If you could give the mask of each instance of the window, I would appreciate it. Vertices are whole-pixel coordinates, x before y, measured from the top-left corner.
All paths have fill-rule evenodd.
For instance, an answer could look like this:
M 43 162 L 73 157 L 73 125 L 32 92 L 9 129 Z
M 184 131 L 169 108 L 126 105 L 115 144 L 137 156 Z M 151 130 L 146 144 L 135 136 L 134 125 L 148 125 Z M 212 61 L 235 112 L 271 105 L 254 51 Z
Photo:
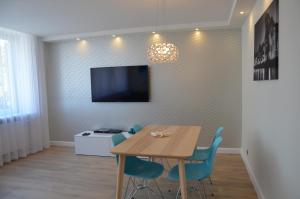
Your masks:
M 9 66 L 8 59 L 9 61 L 8 55 L 8 51 L 9 45 L 8 41 L 0 39 L 0 117 L 3 116 L 7 115 L 8 113 L 11 109 L 11 98 L 10 94 L 9 75 Z

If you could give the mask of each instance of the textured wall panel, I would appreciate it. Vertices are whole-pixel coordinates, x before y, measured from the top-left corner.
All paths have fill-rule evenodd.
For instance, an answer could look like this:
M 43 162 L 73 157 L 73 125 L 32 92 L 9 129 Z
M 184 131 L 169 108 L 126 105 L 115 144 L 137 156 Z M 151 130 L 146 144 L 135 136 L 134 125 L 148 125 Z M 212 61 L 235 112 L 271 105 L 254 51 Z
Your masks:
M 164 34 L 164 38 L 173 42 L 179 47 L 179 60 L 174 64 L 152 65 L 147 62 L 146 51 L 148 43 L 152 39 L 150 34 L 136 34 L 124 35 L 118 40 L 108 36 L 88 39 L 84 41 L 73 41 L 50 43 L 46 45 L 49 116 L 51 140 L 72 141 L 74 134 L 84 130 L 99 127 L 127 128 L 136 123 L 146 124 L 151 123 L 176 124 L 199 124 L 203 126 L 204 130 L 200 140 L 201 145 L 207 145 L 211 137 L 210 131 L 222 124 L 226 129 L 224 147 L 239 147 L 241 138 L 241 39 L 239 30 L 212 30 L 204 31 L 199 34 L 192 32 L 172 32 Z M 149 64 L 150 68 L 151 103 L 91 103 L 90 67 L 133 65 Z

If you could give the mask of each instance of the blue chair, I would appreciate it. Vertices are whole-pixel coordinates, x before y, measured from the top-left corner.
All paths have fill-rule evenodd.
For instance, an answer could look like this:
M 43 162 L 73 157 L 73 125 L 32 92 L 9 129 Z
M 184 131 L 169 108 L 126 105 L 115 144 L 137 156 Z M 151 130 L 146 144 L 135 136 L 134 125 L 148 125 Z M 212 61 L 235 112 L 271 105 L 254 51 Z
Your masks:
M 189 161 L 203 161 L 207 160 L 212 149 L 212 145 L 217 138 L 221 136 L 222 136 L 223 130 L 224 132 L 224 127 L 218 127 L 215 132 L 215 134 L 210 147 L 206 149 L 195 149 L 193 155 L 190 157 L 186 159 Z
M 186 177 L 187 181 L 195 181 L 199 182 L 199 189 L 200 187 L 200 182 L 210 177 L 213 171 L 214 162 L 217 150 L 223 140 L 221 136 L 218 136 L 214 141 L 211 147 L 211 149 L 208 158 L 204 162 L 198 163 L 189 163 L 185 164 L 185 169 Z M 178 181 L 179 179 L 179 172 L 178 165 L 176 165 L 169 171 L 168 176 L 169 179 L 174 181 Z M 205 197 L 206 197 L 204 184 L 202 182 L 202 186 L 204 191 Z M 180 189 L 179 189 L 177 193 L 176 199 L 177 198 L 178 198 Z
M 212 149 L 212 145 L 216 139 L 222 135 L 224 131 L 224 127 L 218 127 L 215 132 L 215 134 L 210 147 L 206 149 L 195 149 L 193 155 L 190 157 L 186 159 L 189 161 L 203 161 L 207 160 Z M 210 184 L 213 185 L 212 179 L 209 177 Z
M 161 164 L 154 162 L 145 161 L 141 159 L 134 156 L 127 156 L 125 160 L 125 166 L 124 171 L 125 175 L 129 177 L 128 180 L 125 193 L 123 198 L 126 198 L 128 189 L 130 182 L 131 182 L 133 189 L 130 193 L 129 192 L 128 198 L 133 198 L 133 197 L 138 191 L 143 189 L 147 189 L 154 193 L 161 196 L 161 198 L 164 198 L 162 193 L 156 181 L 157 178 L 161 176 L 164 170 L 164 168 Z M 121 143 L 126 140 L 126 137 L 122 134 L 117 134 L 113 136 L 112 135 L 112 140 L 113 146 L 115 146 Z M 151 189 L 148 185 L 148 180 L 153 180 L 159 192 L 159 194 L 158 194 Z M 142 180 L 143 184 L 141 184 L 137 185 L 135 180 L 136 178 Z M 118 162 L 119 156 L 117 155 L 116 154 L 116 160 L 118 164 Z M 149 197 L 149 191 L 147 193 Z
M 142 130 L 144 126 L 143 126 L 139 124 L 134 124 L 134 125 L 131 129 L 130 127 L 129 133 L 131 134 L 135 134 L 141 130 Z

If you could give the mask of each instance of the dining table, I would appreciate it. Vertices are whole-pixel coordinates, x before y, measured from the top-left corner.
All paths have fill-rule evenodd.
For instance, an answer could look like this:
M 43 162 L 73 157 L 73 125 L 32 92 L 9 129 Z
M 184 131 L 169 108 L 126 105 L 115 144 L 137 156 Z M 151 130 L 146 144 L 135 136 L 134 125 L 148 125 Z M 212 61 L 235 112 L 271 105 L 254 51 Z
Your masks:
M 181 199 L 187 199 L 188 197 L 185 170 L 185 160 L 193 154 L 194 150 L 197 146 L 198 140 L 201 130 L 201 126 L 191 125 L 170 125 L 152 124 L 146 126 L 140 131 L 118 145 L 112 148 L 111 152 L 119 156 L 118 167 L 117 172 L 116 199 L 121 199 L 122 195 L 122 191 L 124 175 L 125 162 L 126 156 L 137 156 L 153 158 L 160 158 L 175 159 L 178 161 L 179 171 L 179 180 L 181 192 Z M 154 136 L 159 135 L 161 136 Z

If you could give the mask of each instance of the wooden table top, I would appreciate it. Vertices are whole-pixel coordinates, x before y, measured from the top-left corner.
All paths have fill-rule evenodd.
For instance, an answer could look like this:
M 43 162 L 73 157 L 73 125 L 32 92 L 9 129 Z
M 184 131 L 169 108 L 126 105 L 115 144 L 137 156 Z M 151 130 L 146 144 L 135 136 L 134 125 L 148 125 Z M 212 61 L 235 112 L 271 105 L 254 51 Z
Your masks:
M 137 156 L 159 157 L 174 158 L 186 158 L 192 156 L 193 152 L 196 147 L 199 136 L 201 130 L 201 126 L 190 126 L 168 125 L 148 125 L 139 132 L 120 144 L 112 148 L 111 152 L 115 154 L 119 154 Z M 162 131 L 170 135 L 162 138 L 153 137 L 150 133 L 154 131 Z

